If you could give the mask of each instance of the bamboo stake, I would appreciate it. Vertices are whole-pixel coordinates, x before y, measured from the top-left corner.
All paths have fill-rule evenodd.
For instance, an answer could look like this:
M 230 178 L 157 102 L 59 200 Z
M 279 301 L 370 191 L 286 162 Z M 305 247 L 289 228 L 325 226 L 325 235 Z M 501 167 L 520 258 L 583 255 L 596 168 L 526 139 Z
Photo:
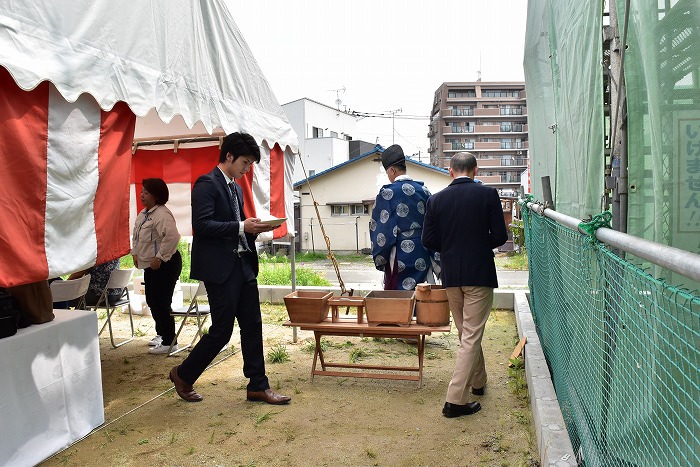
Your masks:
M 327 257 L 330 259 L 334 267 L 339 283 L 341 291 L 341 295 L 347 294 L 352 297 L 354 290 L 352 289 L 348 292 L 341 277 L 337 260 L 332 252 L 330 239 L 327 235 L 318 208 L 318 204 L 315 199 L 303 161 L 304 160 L 299 153 L 302 168 L 312 199 L 318 221 L 327 247 L 328 253 Z

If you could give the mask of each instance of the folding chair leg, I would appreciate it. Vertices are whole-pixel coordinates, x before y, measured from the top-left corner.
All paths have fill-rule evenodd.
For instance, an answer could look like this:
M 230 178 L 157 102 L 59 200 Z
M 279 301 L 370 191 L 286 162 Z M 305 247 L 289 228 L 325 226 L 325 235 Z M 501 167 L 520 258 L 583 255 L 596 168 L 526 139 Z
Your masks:
M 97 335 L 101 335 L 106 326 L 109 329 L 110 341 L 113 348 L 118 348 L 125 344 L 134 340 L 135 336 L 135 332 L 131 307 L 127 304 L 128 308 L 128 312 L 130 320 L 131 336 L 125 340 L 119 343 L 115 343 L 114 338 L 113 330 L 111 320 L 112 315 L 116 309 L 116 307 L 107 307 L 107 316 L 106 321 Z
M 187 346 L 180 347 L 173 351 L 173 347 L 178 340 L 178 338 L 187 320 L 187 314 L 182 320 L 177 332 L 169 347 L 168 356 L 172 356 L 191 347 L 192 344 L 188 344 Z
M 202 319 L 198 313 L 196 315 L 198 328 L 191 342 L 185 346 L 179 348 L 173 351 L 173 347 L 177 341 L 187 319 L 187 314 L 183 319 L 174 339 L 173 340 L 169 349 L 168 356 L 172 356 L 193 346 L 197 338 L 203 336 L 201 329 L 206 321 L 206 315 Z

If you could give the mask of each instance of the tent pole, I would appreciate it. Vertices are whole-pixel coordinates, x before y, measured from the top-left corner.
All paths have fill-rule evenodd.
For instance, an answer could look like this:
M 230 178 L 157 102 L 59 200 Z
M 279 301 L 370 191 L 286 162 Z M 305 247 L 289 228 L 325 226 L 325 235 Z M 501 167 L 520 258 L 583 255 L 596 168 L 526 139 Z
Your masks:
M 295 231 L 289 235 L 291 248 L 290 247 L 291 263 L 291 288 L 292 292 L 296 292 L 296 266 L 295 259 L 296 255 L 295 240 Z M 295 325 L 293 328 L 293 341 L 295 344 L 298 340 L 298 329 Z

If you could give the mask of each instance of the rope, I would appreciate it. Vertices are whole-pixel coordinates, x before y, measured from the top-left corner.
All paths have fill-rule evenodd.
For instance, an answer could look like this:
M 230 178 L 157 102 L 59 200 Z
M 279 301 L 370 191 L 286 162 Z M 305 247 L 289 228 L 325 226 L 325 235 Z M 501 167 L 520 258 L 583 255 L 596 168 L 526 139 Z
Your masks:
M 140 409 L 175 389 L 174 385 L 168 389 L 158 394 L 147 401 L 131 409 L 125 413 L 97 427 L 82 437 L 74 441 L 59 451 L 56 452 L 43 461 L 41 462 L 45 462 L 57 456 L 80 442 L 97 433 L 130 414 Z M 206 371 L 231 357 L 237 353 L 234 349 L 230 353 L 219 360 L 209 365 L 205 370 Z
M 605 211 L 600 214 L 594 216 L 588 221 L 583 221 L 578 225 L 579 229 L 595 239 L 595 232 L 597 229 L 602 227 L 611 228 L 611 223 L 612 215 L 610 211 Z
M 518 201 L 518 203 L 522 206 L 527 206 L 527 203 L 536 203 L 536 201 L 533 194 L 525 194 L 523 198 L 522 196 Z
M 318 208 L 318 204 L 315 199 L 308 176 L 303 161 L 303 157 L 300 155 L 299 159 L 301 163 L 303 172 L 311 195 L 317 218 L 327 247 L 328 253 L 327 257 L 331 260 L 337 277 L 339 282 L 339 286 L 341 291 L 341 296 L 347 294 L 352 297 L 354 290 L 352 289 L 348 292 L 341 277 L 337 260 L 334 255 L 331 248 L 330 238 L 327 236 L 321 216 Z

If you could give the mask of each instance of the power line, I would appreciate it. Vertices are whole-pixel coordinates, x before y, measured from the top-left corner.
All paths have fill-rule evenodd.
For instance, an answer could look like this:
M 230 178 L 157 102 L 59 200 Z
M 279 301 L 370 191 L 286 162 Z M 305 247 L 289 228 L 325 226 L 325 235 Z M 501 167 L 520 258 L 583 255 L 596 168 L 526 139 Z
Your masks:
M 410 120 L 429 120 L 430 116 L 412 115 L 408 114 L 394 115 L 391 113 L 378 113 L 364 112 L 353 111 L 349 112 L 352 116 L 360 118 L 392 118 Z

